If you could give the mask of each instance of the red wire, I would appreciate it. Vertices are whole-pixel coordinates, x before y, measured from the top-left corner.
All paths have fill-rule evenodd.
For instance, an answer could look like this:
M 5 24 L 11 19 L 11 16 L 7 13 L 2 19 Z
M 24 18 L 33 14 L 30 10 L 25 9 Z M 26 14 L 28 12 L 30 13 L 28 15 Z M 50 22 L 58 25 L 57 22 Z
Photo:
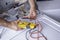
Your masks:
M 37 20 L 39 24 L 38 25 L 38 30 L 39 31 L 35 32 L 36 31 L 30 32 L 30 37 L 35 39 L 39 40 L 39 38 L 44 38 L 46 40 L 48 39 L 44 36 L 45 35 L 39 36 L 39 32 L 40 34 L 43 28 L 42 27 L 42 26 L 38 20 Z M 31 35 L 36 34 L 37 34 L 38 37 L 34 37 Z

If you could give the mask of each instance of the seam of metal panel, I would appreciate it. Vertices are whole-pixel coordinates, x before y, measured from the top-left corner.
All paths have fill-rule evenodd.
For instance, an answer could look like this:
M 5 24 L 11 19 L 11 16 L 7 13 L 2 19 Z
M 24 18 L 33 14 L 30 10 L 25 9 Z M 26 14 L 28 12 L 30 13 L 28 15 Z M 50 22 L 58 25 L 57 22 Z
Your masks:
M 45 15 L 41 16 L 41 18 L 39 20 L 43 22 L 51 27 L 57 31 L 60 32 L 60 23 L 47 16 Z

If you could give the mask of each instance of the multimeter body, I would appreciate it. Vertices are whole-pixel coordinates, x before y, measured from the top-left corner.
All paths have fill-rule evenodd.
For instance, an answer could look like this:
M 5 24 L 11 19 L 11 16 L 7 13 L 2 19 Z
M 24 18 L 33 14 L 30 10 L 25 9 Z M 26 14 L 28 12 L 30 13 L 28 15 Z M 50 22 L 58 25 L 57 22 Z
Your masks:
M 33 29 L 36 27 L 36 24 L 32 22 L 20 21 L 18 23 L 18 27 L 24 29 L 28 28 Z

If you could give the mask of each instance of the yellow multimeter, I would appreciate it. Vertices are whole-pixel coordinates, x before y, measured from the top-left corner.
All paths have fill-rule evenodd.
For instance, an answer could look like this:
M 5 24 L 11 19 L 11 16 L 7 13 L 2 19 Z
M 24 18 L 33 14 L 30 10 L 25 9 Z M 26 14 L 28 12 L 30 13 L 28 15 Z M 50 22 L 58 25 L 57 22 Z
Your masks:
M 18 26 L 19 28 L 26 29 L 28 25 L 30 29 L 32 29 L 36 27 L 36 24 L 31 22 L 31 23 L 24 21 L 19 21 Z
M 28 22 L 23 21 L 25 22 L 19 21 L 18 26 L 20 28 L 26 29 L 26 28 L 28 24 Z
M 30 25 L 30 29 L 32 29 L 36 27 L 36 24 L 34 23 L 30 23 L 29 27 Z

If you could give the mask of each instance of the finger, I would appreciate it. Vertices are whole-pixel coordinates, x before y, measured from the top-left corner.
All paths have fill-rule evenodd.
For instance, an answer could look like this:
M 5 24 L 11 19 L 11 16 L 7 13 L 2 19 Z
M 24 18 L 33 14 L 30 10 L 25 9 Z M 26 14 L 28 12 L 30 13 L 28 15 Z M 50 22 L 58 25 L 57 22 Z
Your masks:
M 30 15 L 30 20 L 33 20 L 33 15 Z
M 26 16 L 23 16 L 23 19 L 28 19 L 30 17 Z
M 31 21 L 32 20 L 36 19 L 36 15 L 31 14 L 33 15 L 30 16 Z
M 29 21 L 35 20 L 35 18 L 33 17 L 28 18 L 31 20 Z

